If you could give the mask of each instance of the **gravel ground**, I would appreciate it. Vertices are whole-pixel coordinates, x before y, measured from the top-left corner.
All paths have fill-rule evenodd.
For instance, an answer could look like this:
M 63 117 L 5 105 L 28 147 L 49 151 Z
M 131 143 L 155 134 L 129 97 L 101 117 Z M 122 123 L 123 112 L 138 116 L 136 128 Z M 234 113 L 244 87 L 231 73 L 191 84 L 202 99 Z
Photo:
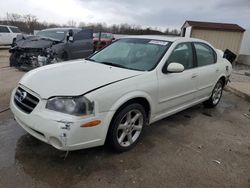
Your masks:
M 64 161 L 65 153 L 57 150 L 46 144 L 41 142 L 29 135 L 21 128 L 17 124 L 14 120 L 12 114 L 8 111 L 0 114 L 0 187 L 116 187 L 193 187 L 216 187 L 221 188 L 226 187 L 250 188 L 250 119 L 245 115 L 250 113 L 250 104 L 243 100 L 225 91 L 223 99 L 216 109 L 205 109 L 201 104 L 158 122 L 145 129 L 143 137 L 140 143 L 132 150 L 125 153 L 119 154 L 114 153 L 106 146 L 71 152 Z
M 9 104 L 9 100 L 11 92 L 13 89 L 17 84 L 20 79 L 25 73 L 9 66 L 9 55 L 10 55 L 7 49 L 0 49 L 0 111 L 4 110 L 4 109 L 8 108 Z
M 246 72 L 250 74 L 250 66 L 244 65 L 235 65 L 237 66 L 233 66 L 233 73 L 230 78 L 231 81 L 234 82 L 243 82 L 250 83 L 250 76 L 246 76 L 245 74 Z

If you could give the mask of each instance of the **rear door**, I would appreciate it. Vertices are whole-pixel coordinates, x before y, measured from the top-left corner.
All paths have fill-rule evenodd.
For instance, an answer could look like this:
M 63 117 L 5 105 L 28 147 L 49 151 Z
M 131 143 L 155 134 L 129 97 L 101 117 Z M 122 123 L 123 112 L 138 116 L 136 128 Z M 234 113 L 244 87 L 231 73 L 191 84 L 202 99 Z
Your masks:
M 197 90 L 196 97 L 197 99 L 201 99 L 210 96 L 212 92 L 214 86 L 217 81 L 219 74 L 219 66 L 217 62 L 217 55 L 215 51 L 208 45 L 204 43 L 200 42 L 195 42 L 193 43 L 194 47 L 197 61 L 197 82 Z
M 178 109 L 186 106 L 193 102 L 196 90 L 197 71 L 194 67 L 194 60 L 192 44 L 188 42 L 186 43 L 182 43 L 177 45 L 172 52 L 164 66 L 163 71 L 158 71 L 159 86 L 158 114 L 164 114 L 173 112 Z M 180 73 L 170 73 L 164 70 L 172 62 L 180 63 L 184 66 L 185 70 Z
M 10 31 L 7 26 L 0 26 L 0 44 L 3 45 L 7 45 L 12 43 L 12 39 Z
M 93 34 L 92 30 L 84 29 L 82 30 L 81 30 L 75 34 L 74 33 L 73 40 L 74 38 L 73 42 L 69 42 L 69 48 L 72 59 L 83 58 L 87 57 L 88 56 L 92 53 L 93 53 Z

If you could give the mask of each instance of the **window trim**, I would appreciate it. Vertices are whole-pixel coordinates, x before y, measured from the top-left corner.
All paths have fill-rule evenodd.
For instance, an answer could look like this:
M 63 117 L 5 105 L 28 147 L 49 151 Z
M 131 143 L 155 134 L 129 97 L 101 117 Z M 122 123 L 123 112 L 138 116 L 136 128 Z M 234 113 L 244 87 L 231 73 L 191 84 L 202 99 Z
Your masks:
M 200 41 L 194 42 L 196 41 L 192 42 L 193 49 L 193 53 L 195 56 L 195 66 L 196 68 L 203 67 L 215 64 L 217 63 L 217 54 L 213 48 L 209 45 L 203 42 L 198 42 Z M 198 61 L 197 54 L 195 46 L 195 44 L 201 44 L 209 48 L 213 51 L 214 61 L 212 64 L 202 65 L 204 66 L 198 66 Z
M 174 50 L 175 50 L 178 45 L 183 44 L 189 44 L 191 45 L 191 49 L 193 58 L 193 64 L 192 68 L 186 69 L 185 68 L 183 72 L 187 70 L 190 70 L 196 68 L 196 54 L 194 54 L 194 51 L 192 42 L 188 41 L 186 42 L 181 42 L 176 45 L 169 56 L 162 68 L 162 72 L 163 74 L 167 74 L 170 73 L 166 71 L 165 73 L 164 69 L 166 69 L 165 67 L 168 62 L 169 58 L 172 54 Z

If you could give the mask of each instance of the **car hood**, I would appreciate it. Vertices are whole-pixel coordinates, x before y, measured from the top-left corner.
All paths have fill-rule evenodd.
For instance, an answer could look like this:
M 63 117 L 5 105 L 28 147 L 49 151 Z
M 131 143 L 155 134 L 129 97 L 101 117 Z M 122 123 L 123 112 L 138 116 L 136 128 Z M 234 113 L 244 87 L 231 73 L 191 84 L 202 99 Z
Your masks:
M 46 48 L 50 47 L 54 44 L 56 44 L 60 42 L 60 41 L 55 40 L 50 38 L 44 38 L 37 36 L 19 36 L 16 40 L 16 47 L 21 48 Z
M 98 63 L 91 62 L 84 60 L 78 60 L 74 61 L 50 65 L 35 69 L 25 74 L 19 83 L 24 86 L 36 93 L 42 98 L 46 99 L 55 96 L 74 96 L 81 95 L 99 88 L 104 87 L 110 84 L 130 78 L 138 75 L 143 74 L 143 72 L 114 67 Z

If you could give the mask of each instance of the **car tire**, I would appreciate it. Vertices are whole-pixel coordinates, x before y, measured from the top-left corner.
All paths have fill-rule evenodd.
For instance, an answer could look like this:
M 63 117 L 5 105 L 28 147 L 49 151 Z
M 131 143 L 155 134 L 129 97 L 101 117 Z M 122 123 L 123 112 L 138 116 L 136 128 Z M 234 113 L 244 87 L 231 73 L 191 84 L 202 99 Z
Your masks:
M 219 103 L 222 96 L 223 90 L 223 85 L 224 85 L 222 80 L 220 79 L 216 84 L 212 92 L 212 94 L 210 98 L 206 101 L 203 103 L 205 107 L 209 108 L 213 108 L 213 107 L 217 106 L 218 102 Z
M 114 118 L 110 126 L 107 137 L 108 144 L 111 146 L 114 151 L 119 152 L 123 152 L 127 151 L 131 149 L 136 145 L 140 138 L 143 132 L 143 130 L 146 124 L 146 113 L 144 107 L 139 104 L 135 103 L 127 106 L 118 112 Z

